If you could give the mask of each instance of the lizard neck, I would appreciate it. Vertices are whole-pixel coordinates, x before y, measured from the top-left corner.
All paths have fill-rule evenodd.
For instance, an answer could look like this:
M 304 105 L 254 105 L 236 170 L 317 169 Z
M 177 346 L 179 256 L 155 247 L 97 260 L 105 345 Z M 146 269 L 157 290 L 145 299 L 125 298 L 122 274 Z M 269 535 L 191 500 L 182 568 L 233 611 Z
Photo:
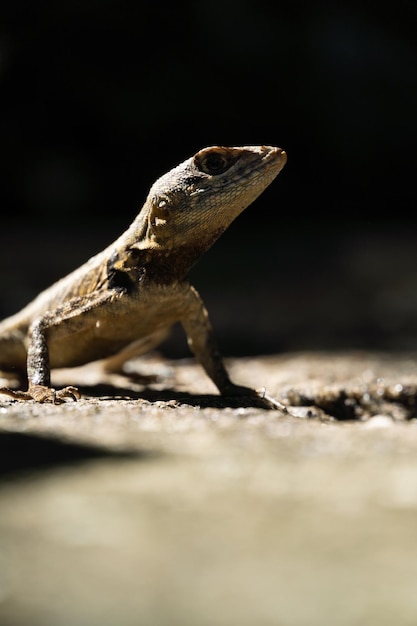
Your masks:
M 171 284 L 181 282 L 185 280 L 190 270 L 214 243 L 224 230 L 214 232 L 209 236 L 195 237 L 192 242 L 181 242 L 175 241 L 171 243 L 169 239 L 164 239 L 161 243 L 145 225 L 135 220 L 128 230 L 113 244 L 107 267 L 108 274 L 117 275 L 117 280 L 124 284 L 129 282 L 133 284 L 139 281 L 148 280 L 160 284 Z
M 162 284 L 166 284 L 183 281 L 188 276 L 190 269 L 194 266 L 210 246 L 184 245 L 173 249 L 157 249 L 153 248 L 148 251 L 145 262 L 142 264 L 145 268 L 147 276 L 152 280 Z

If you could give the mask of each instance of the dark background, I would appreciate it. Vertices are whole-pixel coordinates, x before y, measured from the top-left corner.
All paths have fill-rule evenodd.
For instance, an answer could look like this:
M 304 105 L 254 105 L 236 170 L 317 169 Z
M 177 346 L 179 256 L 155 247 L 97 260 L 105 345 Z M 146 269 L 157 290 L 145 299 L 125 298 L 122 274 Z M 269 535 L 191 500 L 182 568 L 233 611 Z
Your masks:
M 154 179 L 205 145 L 275 144 L 287 149 L 288 164 L 273 185 L 239 218 L 191 274 L 206 302 L 224 352 L 239 354 L 313 348 L 417 348 L 417 242 L 416 238 L 417 108 L 417 5 L 416 0 L 308 2 L 253 0 L 153 2 L 126 0 L 42 0 L 24 3 L 18 0 L 3 2 L 0 12 L 0 198 L 1 206 L 0 253 L 0 317 L 13 313 L 42 289 L 115 239 L 130 224 Z

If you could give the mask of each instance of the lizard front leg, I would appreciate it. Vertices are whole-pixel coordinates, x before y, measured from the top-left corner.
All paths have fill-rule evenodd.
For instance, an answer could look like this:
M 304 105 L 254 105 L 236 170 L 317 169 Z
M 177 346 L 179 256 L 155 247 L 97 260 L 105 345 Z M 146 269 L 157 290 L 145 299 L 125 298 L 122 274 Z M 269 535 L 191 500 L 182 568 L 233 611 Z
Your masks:
M 47 341 L 47 331 L 51 321 L 48 315 L 35 321 L 30 328 L 29 333 L 29 343 L 27 363 L 27 371 L 29 383 L 28 394 L 30 397 L 39 402 L 45 402 L 62 403 L 66 397 L 77 401 L 81 397 L 79 392 L 75 387 L 69 386 L 59 390 L 56 390 L 51 387 L 48 344 Z
M 92 312 L 95 308 L 112 300 L 115 296 L 114 291 L 104 291 L 93 296 L 75 297 L 54 310 L 48 311 L 33 321 L 28 330 L 27 370 L 28 382 L 28 391 L 15 390 L 4 387 L 0 388 L 1 393 L 18 400 L 34 400 L 41 403 L 48 402 L 60 404 L 67 398 L 77 401 L 81 396 L 77 388 L 70 386 L 57 390 L 51 387 L 48 337 L 53 329 L 62 328 L 70 335 L 78 326 L 82 326 L 84 317 Z
M 191 285 L 187 294 L 187 315 L 180 321 L 186 333 L 189 347 L 223 396 L 239 396 L 248 399 L 250 403 L 261 408 L 270 409 L 278 409 L 286 413 L 286 407 L 268 396 L 262 391 L 256 391 L 249 387 L 234 384 L 231 380 L 225 367 L 214 337 L 207 310 L 197 291 Z
M 77 401 L 80 397 L 78 390 L 74 387 L 70 386 L 57 391 L 51 387 L 49 360 L 49 354 L 47 342 L 47 331 L 50 320 L 51 314 L 46 314 L 45 316 L 38 319 L 30 326 L 28 334 L 29 344 L 27 359 L 28 391 L 24 391 L 5 388 L 0 388 L 0 392 L 13 398 L 19 400 L 34 400 L 38 402 L 52 402 L 56 404 L 63 402 L 65 398 L 70 398 Z

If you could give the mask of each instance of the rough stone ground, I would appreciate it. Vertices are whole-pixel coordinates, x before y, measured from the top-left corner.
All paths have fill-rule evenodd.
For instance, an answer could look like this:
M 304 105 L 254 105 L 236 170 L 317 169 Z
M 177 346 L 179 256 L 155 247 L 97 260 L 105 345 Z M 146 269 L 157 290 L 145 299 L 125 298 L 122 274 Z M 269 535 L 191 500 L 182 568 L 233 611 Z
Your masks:
M 57 373 L 55 382 L 82 382 L 83 400 L 58 406 L 0 401 L 0 622 L 2 626 L 157 626 L 209 626 L 413 625 L 417 623 L 417 415 L 415 409 L 417 372 L 415 355 L 302 353 L 231 361 L 230 365 L 235 381 L 267 387 L 268 392 L 289 405 L 289 415 L 219 402 L 210 381 L 191 360 L 174 363 L 167 380 L 145 391 L 139 385 L 118 380 L 102 382 L 95 367 Z M 157 359 L 148 359 L 148 372 L 158 367 Z

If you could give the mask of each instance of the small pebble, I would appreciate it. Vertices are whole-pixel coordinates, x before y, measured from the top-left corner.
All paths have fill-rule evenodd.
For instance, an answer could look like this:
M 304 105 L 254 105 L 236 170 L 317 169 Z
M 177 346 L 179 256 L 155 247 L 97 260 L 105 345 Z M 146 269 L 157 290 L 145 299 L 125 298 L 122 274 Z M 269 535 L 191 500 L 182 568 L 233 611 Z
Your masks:
M 392 426 L 394 422 L 390 416 L 386 415 L 375 415 L 364 423 L 364 428 L 369 429 L 380 428 L 384 428 Z

